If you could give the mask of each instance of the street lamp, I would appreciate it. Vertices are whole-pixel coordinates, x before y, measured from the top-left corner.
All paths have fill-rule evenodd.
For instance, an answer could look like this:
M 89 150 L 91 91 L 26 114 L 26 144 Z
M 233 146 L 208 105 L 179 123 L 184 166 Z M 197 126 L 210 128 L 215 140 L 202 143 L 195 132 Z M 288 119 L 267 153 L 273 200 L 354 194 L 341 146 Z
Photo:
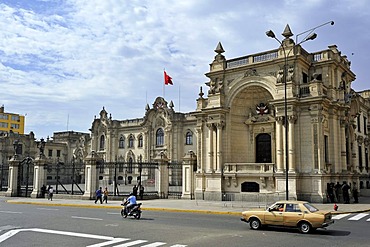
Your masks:
M 285 148 L 284 152 L 285 160 L 285 169 L 286 191 L 286 200 L 289 200 L 288 174 L 289 167 L 288 152 L 289 145 L 288 140 L 288 125 L 287 102 L 287 74 L 288 58 L 292 50 L 297 46 L 305 42 L 310 40 L 314 40 L 317 36 L 314 30 L 322 26 L 329 24 L 334 25 L 334 21 L 330 21 L 310 29 L 297 35 L 296 38 L 296 42 L 287 53 L 286 49 L 284 42 L 277 39 L 273 31 L 271 30 L 267 31 L 266 34 L 267 36 L 276 40 L 281 46 L 283 50 L 284 54 L 284 67 L 283 72 L 284 94 L 284 116 L 285 138 Z M 285 40 L 289 40 L 289 39 L 293 34 L 290 29 L 288 23 L 283 33 L 282 34 L 285 38 Z M 308 33 L 304 39 L 298 43 L 298 36 L 307 33 Z

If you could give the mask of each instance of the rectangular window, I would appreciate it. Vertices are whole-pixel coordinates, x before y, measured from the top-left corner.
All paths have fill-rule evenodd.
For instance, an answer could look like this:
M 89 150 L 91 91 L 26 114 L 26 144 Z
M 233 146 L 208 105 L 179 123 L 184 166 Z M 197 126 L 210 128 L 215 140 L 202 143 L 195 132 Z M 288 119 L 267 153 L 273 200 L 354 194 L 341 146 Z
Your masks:
M 14 129 L 19 129 L 20 127 L 20 125 L 18 124 L 11 124 L 11 128 Z
M 4 114 L 0 114 L 0 119 L 8 120 L 8 115 Z
M 328 143 L 328 137 L 326 134 L 324 137 L 324 153 L 325 163 L 329 163 L 328 150 L 328 146 L 329 148 Z
M 363 119 L 364 125 L 363 123 L 364 129 L 364 133 L 366 136 L 367 132 L 367 119 L 364 115 Z
M 357 119 L 357 128 L 358 132 L 361 132 L 361 127 L 360 116 L 358 116 Z
M 4 128 L 8 128 L 8 123 L 0 122 L 0 127 Z
M 369 149 L 365 148 L 365 168 L 368 173 L 369 165 L 369 161 L 368 150 Z
M 11 118 L 12 121 L 19 121 L 20 119 L 20 117 L 16 115 L 12 115 Z
M 57 157 L 60 157 L 61 155 L 61 150 L 57 150 Z
M 359 161 L 358 159 L 359 163 L 359 168 L 362 169 L 363 168 L 362 157 L 362 147 L 360 144 L 358 147 L 358 154 L 359 158 L 358 156 Z
M 50 149 L 48 151 L 48 156 L 51 157 L 52 157 L 52 151 L 54 150 Z
M 302 82 L 304 83 L 308 83 L 308 75 L 304 72 L 302 72 Z

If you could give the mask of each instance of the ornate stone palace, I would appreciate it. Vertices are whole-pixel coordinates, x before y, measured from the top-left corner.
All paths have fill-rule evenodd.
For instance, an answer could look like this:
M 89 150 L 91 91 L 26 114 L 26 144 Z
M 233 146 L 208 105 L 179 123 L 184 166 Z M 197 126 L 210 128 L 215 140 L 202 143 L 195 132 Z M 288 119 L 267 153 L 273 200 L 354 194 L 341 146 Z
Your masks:
M 370 91 L 355 92 L 350 85 L 355 81 L 355 75 L 351 70 L 351 62 L 333 44 L 324 50 L 310 53 L 294 42 L 291 32 L 285 32 L 285 38 L 278 49 L 226 60 L 221 42 L 217 45 L 214 58 L 206 75 L 208 82 L 200 90 L 196 108 L 193 112 L 185 113 L 176 112 L 172 101 L 168 103 L 165 99 L 158 97 L 151 106 L 147 105 L 144 117 L 130 120 L 114 120 L 103 107 L 98 118 L 92 122 L 90 139 L 84 136 L 84 154 L 94 154 L 105 162 L 122 162 L 143 164 L 140 162 L 159 162 L 159 166 L 155 168 L 160 170 L 164 160 L 168 163 L 182 164 L 182 197 L 210 200 L 251 200 L 263 195 L 270 195 L 284 199 L 288 181 L 288 192 L 290 198 L 309 200 L 315 202 L 326 201 L 328 183 L 346 182 L 359 188 L 361 195 L 370 195 L 369 156 L 369 135 Z M 140 177 L 137 169 L 127 171 L 119 170 L 117 176 L 131 184 L 145 178 L 156 183 L 163 183 L 164 174 L 168 177 L 175 176 L 170 172 L 153 175 L 140 167 Z M 101 176 L 85 175 L 86 189 L 91 194 L 97 183 L 103 184 L 111 171 L 103 171 Z M 166 195 L 166 188 L 161 185 L 154 187 Z M 87 185 L 91 179 L 98 182 Z M 44 149 L 48 149 L 48 141 Z M 87 160 L 92 161 L 89 155 Z

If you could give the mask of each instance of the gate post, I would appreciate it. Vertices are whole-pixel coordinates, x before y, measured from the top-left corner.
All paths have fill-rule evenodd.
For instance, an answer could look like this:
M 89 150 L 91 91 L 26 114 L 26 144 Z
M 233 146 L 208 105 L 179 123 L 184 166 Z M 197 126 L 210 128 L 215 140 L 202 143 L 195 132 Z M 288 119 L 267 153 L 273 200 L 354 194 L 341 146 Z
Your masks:
M 37 157 L 34 162 L 34 171 L 33 186 L 33 190 L 31 193 L 30 197 L 33 198 L 42 198 L 43 196 L 41 188 L 47 184 L 45 184 L 46 180 L 47 164 L 47 163 L 43 156 L 40 155 L 40 157 Z
M 159 164 L 159 166 L 155 173 L 155 187 L 158 192 L 160 198 L 168 198 L 169 183 L 168 164 L 168 159 L 164 152 L 162 151 L 155 159 Z
M 182 180 L 183 178 L 182 185 L 183 183 L 182 192 L 182 198 L 187 199 L 194 199 L 195 178 L 194 172 L 195 172 L 197 168 L 196 166 L 196 162 L 195 162 L 197 158 L 193 151 L 189 151 L 185 156 L 183 159 L 183 163 L 182 170 L 183 175 Z
M 82 197 L 82 199 L 87 200 L 93 199 L 95 196 L 95 192 L 97 188 L 97 168 L 96 170 L 97 162 L 98 158 L 94 150 L 84 159 L 85 161 L 85 191 Z
M 8 189 L 5 194 L 5 196 L 9 197 L 18 196 L 18 174 L 20 162 L 17 155 L 14 155 L 9 161 L 8 183 Z

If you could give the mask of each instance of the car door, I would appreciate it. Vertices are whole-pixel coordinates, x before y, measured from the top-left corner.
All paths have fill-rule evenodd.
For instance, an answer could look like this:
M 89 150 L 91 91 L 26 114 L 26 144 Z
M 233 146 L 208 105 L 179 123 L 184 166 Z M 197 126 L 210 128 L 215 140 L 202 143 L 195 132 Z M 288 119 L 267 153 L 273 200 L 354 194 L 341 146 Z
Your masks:
M 284 211 L 284 206 L 286 206 L 282 203 L 278 203 L 271 207 L 269 211 L 266 211 L 265 216 L 265 224 L 269 225 L 273 225 L 282 226 L 284 223 L 284 217 L 283 219 Z
M 295 227 L 299 221 L 299 220 L 303 218 L 303 213 L 300 208 L 299 204 L 295 203 L 288 203 L 285 205 L 284 220 L 284 226 Z

